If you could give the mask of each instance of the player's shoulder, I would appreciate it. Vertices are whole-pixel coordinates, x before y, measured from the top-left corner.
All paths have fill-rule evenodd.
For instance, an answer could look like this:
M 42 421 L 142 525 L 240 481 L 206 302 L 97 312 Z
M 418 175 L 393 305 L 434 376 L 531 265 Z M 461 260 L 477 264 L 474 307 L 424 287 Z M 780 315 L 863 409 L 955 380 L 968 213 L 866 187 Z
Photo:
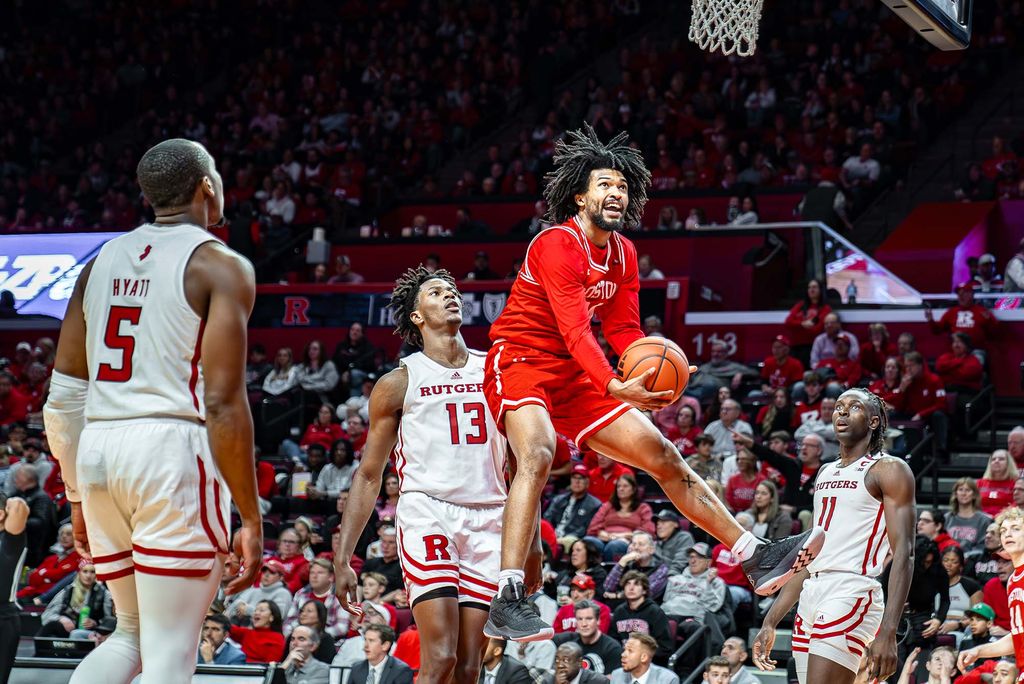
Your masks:
M 371 413 L 383 411 L 389 413 L 401 408 L 404 403 L 405 395 L 408 389 L 409 375 L 406 366 L 400 366 L 383 375 L 374 386 L 369 399 L 370 403 Z
M 579 229 L 571 218 L 567 221 L 559 224 L 552 225 L 538 233 L 532 242 L 536 245 L 563 245 L 580 248 L 584 247 L 583 239 Z
M 913 472 L 905 460 L 882 451 L 877 454 L 867 457 L 870 461 L 869 472 L 881 485 L 891 481 L 897 481 L 892 478 L 904 478 L 908 476 L 913 480 Z

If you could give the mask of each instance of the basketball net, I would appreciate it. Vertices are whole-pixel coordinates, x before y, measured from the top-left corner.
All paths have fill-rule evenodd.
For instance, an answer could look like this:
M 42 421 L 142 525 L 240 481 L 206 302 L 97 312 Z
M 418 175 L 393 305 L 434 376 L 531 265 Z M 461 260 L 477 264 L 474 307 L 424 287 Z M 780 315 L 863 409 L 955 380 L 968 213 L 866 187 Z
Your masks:
M 752 55 L 756 49 L 759 23 L 762 11 L 763 0 L 693 0 L 691 24 L 689 30 L 689 40 L 695 43 L 703 50 L 711 52 L 720 51 L 725 55 L 735 54 L 745 57 Z

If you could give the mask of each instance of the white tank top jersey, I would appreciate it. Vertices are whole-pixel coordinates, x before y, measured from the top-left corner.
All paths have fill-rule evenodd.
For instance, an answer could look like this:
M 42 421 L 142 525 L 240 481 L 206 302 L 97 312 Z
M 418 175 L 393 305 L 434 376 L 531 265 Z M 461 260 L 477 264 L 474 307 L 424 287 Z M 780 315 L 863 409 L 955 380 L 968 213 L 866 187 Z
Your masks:
M 198 421 L 205 418 L 200 352 L 204 323 L 187 302 L 184 289 L 184 274 L 188 261 L 198 246 L 218 239 L 204 229 L 193 225 L 163 226 L 145 224 L 106 243 L 94 262 L 84 294 L 84 314 L 87 328 L 86 345 L 90 380 L 85 409 L 86 420 L 115 420 L 148 417 L 177 417 Z
M 502 504 L 507 496 L 505 477 L 506 440 L 499 432 L 487 406 L 483 390 L 485 353 L 469 349 L 468 360 L 463 368 L 445 368 L 420 351 L 400 360 L 409 375 L 395 452 L 401 492 L 419 492 L 443 501 L 465 506 Z
M 817 476 L 814 497 L 814 524 L 825 529 L 825 542 L 821 551 L 808 567 L 808 572 L 847 572 L 869 577 L 876 577 L 881 574 L 890 551 L 882 503 L 870 494 L 865 483 L 868 472 L 885 454 L 863 457 L 843 468 L 837 460 L 822 466 Z

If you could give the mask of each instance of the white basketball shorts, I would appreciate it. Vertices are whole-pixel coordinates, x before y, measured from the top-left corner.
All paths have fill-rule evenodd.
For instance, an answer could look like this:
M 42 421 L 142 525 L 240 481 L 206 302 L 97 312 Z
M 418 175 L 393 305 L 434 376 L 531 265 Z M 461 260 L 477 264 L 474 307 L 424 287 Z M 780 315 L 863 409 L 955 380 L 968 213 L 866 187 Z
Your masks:
M 170 418 L 91 422 L 82 431 L 77 462 L 78 478 L 90 546 L 99 580 L 111 580 L 134 573 L 202 578 L 221 565 L 216 556 L 227 553 L 229 542 L 230 496 L 211 455 L 205 427 L 188 421 Z
M 810 576 L 804 583 L 799 600 L 792 636 L 792 647 L 800 683 L 806 684 L 808 656 L 812 654 L 834 661 L 854 672 L 858 671 L 862 657 L 874 639 L 880 625 L 884 606 L 881 585 L 874 579 L 849 573 L 837 572 L 826 572 Z
M 413 491 L 401 494 L 397 508 L 397 522 L 399 554 L 410 605 L 429 592 L 443 588 L 447 591 L 432 593 L 432 596 L 457 596 L 459 603 L 477 603 L 487 607 L 498 589 L 496 581 L 500 570 L 501 537 L 503 505 L 468 507 L 439 500 L 422 493 Z

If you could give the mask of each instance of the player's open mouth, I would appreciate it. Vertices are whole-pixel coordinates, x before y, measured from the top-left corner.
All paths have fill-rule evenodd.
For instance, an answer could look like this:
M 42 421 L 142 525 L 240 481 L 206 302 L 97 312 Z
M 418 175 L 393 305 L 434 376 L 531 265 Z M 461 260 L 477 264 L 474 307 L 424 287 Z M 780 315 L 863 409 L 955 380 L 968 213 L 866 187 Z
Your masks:
M 621 216 L 622 210 L 621 205 L 615 204 L 605 205 L 604 209 L 605 213 L 610 214 L 616 217 Z
M 453 302 L 447 305 L 446 304 L 446 309 L 450 311 L 457 312 L 461 313 L 461 307 L 457 302 Z

